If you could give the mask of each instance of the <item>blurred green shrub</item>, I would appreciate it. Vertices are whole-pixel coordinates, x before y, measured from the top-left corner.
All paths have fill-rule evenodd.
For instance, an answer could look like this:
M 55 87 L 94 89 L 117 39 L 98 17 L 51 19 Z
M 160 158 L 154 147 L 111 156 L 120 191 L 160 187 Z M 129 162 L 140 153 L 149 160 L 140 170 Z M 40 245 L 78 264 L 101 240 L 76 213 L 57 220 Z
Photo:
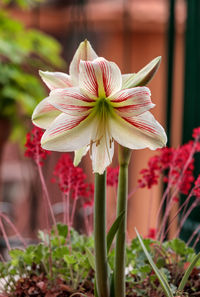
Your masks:
M 31 6 L 37 5 L 38 3 L 46 1 L 44 0 L 0 0 L 3 2 L 1 3 L 5 5 L 9 4 L 13 4 L 13 3 L 17 5 L 22 8 L 29 8 Z
M 45 90 L 38 76 L 38 69 L 49 70 L 57 68 L 61 69 L 65 64 L 61 57 L 61 46 L 55 39 L 37 30 L 31 29 L 26 29 L 22 23 L 9 17 L 5 11 L 0 10 L 0 118 L 8 119 L 12 126 L 12 138 L 19 140 L 22 140 L 26 129 L 26 120 L 30 119 L 33 109 L 40 100 L 45 97 Z

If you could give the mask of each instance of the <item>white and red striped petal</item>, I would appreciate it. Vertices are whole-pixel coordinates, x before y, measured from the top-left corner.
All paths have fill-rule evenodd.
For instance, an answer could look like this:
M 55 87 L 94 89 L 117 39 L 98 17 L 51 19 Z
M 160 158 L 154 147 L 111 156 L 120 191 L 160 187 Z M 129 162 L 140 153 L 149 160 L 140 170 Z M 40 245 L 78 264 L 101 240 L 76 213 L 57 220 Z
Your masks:
M 118 93 L 111 97 L 110 96 L 110 100 L 115 108 L 115 111 L 121 116 L 136 116 L 145 112 L 149 110 L 155 106 L 152 102 L 151 99 L 151 94 L 150 90 L 146 87 L 137 87 L 135 88 L 127 89 L 119 91 Z
M 74 117 L 65 113 L 61 113 L 52 123 L 49 128 L 45 132 L 41 140 L 41 144 L 43 148 L 48 150 L 64 152 L 77 150 L 83 147 L 88 145 L 90 143 L 91 137 L 94 127 L 93 121 L 94 121 L 93 117 L 79 116 Z
M 89 41 L 85 40 L 86 41 L 81 42 L 73 58 L 69 68 L 69 73 L 71 78 L 74 85 L 78 85 L 79 79 L 79 65 L 81 60 L 86 61 L 91 61 L 97 58 L 98 57 L 94 50 L 93 49 Z
M 49 126 L 61 112 L 54 107 L 54 106 L 49 103 L 49 97 L 48 97 L 44 99 L 36 106 L 32 115 L 32 120 L 35 125 L 43 129 L 47 129 Z
M 92 162 L 93 172 L 96 172 L 100 174 L 104 174 L 103 173 L 107 167 L 111 164 L 114 152 L 114 143 L 111 139 L 110 134 L 109 136 L 108 131 L 105 131 L 105 133 L 103 137 L 100 140 L 99 144 L 93 143 L 91 149 L 91 156 Z
M 64 73 L 60 72 L 53 72 L 45 71 L 45 72 L 40 70 L 39 73 L 42 79 L 49 89 L 52 90 L 60 88 L 65 88 L 74 86 L 73 85 L 70 76 Z
M 116 64 L 112 62 L 109 62 L 103 58 L 97 58 L 91 62 L 89 61 L 80 61 L 80 65 L 79 86 L 82 92 L 87 96 L 94 99 L 101 98 L 105 98 L 111 96 L 115 93 L 119 91 L 121 88 L 122 83 L 122 79 L 120 70 Z
M 121 145 L 127 147 L 131 149 L 138 149 L 149 148 L 153 150 L 160 148 L 166 145 L 167 139 L 165 132 L 161 125 L 158 123 L 150 112 L 146 112 L 136 117 L 126 117 L 122 118 L 119 116 L 117 116 L 110 118 L 110 133 L 115 140 Z
M 50 93 L 50 102 L 54 107 L 62 112 L 70 114 L 75 116 L 80 114 L 84 115 L 84 116 L 89 114 L 91 109 L 94 104 L 94 102 L 92 99 L 88 98 L 82 94 L 80 92 L 78 88 L 67 88 L 65 89 L 59 89 L 55 90 Z

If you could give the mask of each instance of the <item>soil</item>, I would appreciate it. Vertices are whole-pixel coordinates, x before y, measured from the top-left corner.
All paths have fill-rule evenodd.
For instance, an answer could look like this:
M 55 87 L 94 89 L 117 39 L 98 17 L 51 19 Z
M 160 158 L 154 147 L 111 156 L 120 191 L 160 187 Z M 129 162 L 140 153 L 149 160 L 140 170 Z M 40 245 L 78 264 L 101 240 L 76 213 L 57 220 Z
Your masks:
M 17 281 L 16 285 L 16 289 L 13 293 L 8 295 L 8 296 L 13 297 L 24 297 L 29 296 L 36 297 L 67 297 L 72 295 L 77 297 L 81 297 L 84 295 L 83 294 L 89 297 L 93 297 L 93 291 L 94 291 L 92 282 L 86 281 L 82 287 L 80 285 L 80 289 L 79 291 L 75 290 L 65 283 L 65 281 L 59 278 L 51 282 L 46 278 L 45 274 L 42 273 L 38 276 L 33 274 L 28 278 L 21 278 Z
M 93 283 L 91 280 L 93 277 L 93 273 L 91 273 L 91 277 L 82 285 L 80 285 L 79 290 L 75 290 L 65 283 L 65 281 L 59 278 L 55 280 L 50 282 L 47 278 L 43 272 L 39 275 L 32 274 L 29 278 L 21 278 L 17 281 L 16 286 L 15 292 L 5 296 L 14 297 L 24 297 L 29 296 L 36 297 L 68 297 L 72 296 L 81 297 L 85 296 L 90 297 L 94 297 L 94 288 Z M 134 285 L 131 283 L 127 283 L 126 287 L 127 297 L 165 297 L 162 290 L 158 290 L 159 284 L 158 280 L 154 281 L 152 286 L 151 276 L 155 273 L 152 272 L 151 274 L 147 276 L 144 282 L 140 283 L 135 275 L 133 275 L 133 281 Z M 175 297 L 200 297 L 200 269 L 194 268 L 184 290 L 185 291 L 184 295 L 178 295 Z M 173 275 L 176 272 L 172 271 L 172 277 L 176 278 L 177 285 L 180 281 L 181 277 Z M 139 294 L 136 293 L 137 290 L 141 292 Z M 144 295 L 140 295 L 142 291 Z

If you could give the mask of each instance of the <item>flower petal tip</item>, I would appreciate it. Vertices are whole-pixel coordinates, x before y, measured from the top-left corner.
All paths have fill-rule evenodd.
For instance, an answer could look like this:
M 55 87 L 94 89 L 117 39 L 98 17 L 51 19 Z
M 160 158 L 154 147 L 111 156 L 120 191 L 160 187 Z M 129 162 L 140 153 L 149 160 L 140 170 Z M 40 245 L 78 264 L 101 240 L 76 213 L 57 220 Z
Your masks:
M 160 65 L 161 61 L 161 56 L 158 56 L 151 61 L 138 72 L 133 74 L 129 74 L 123 75 L 123 88 L 130 88 L 138 86 L 144 86 L 149 83 L 157 71 Z
M 43 81 L 45 78 L 47 74 L 48 76 L 49 71 L 45 71 L 39 70 L 38 72 L 40 76 L 42 79 Z
M 89 150 L 89 146 L 85 146 L 80 149 L 75 151 L 73 164 L 75 165 L 73 166 L 78 166 L 82 159 L 82 157 L 86 155 Z

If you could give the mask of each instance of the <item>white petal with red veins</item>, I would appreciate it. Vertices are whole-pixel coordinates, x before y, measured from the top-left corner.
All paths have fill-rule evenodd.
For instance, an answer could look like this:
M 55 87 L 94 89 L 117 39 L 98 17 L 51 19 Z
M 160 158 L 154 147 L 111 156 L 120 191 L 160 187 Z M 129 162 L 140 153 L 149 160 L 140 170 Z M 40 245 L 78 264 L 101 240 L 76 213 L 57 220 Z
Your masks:
M 85 40 L 86 41 L 81 42 L 73 58 L 69 68 L 69 73 L 74 85 L 78 85 L 79 81 L 79 65 L 81 60 L 87 61 L 91 61 L 97 58 L 98 57 L 94 50 L 93 49 L 89 41 Z
M 42 79 L 49 89 L 52 90 L 59 88 L 63 88 L 72 87 L 73 85 L 70 76 L 64 73 L 60 72 L 52 72 L 46 71 L 44 72 L 40 70 L 39 73 Z
M 101 98 L 105 98 L 111 96 L 115 93 L 119 91 L 121 88 L 122 83 L 122 79 L 120 70 L 116 64 L 112 62 L 109 62 L 103 58 L 98 58 L 91 62 L 87 61 L 81 61 L 80 64 L 79 87 L 84 94 L 90 98 L 94 99 Z
M 155 106 L 151 101 L 151 94 L 150 90 L 146 87 L 137 87 L 135 88 L 134 88 L 123 90 L 117 93 L 108 99 L 110 99 L 112 103 L 112 104 L 115 108 L 115 111 L 121 116 L 136 116 L 145 112 L 149 110 Z
M 47 129 L 49 126 L 61 112 L 54 107 L 54 106 L 49 103 L 49 97 L 48 97 L 44 99 L 36 106 L 32 115 L 32 120 L 35 125 L 43 129 Z
M 86 117 L 85 116 L 73 117 L 67 114 L 62 113 L 53 121 L 51 125 L 46 131 L 43 135 L 41 142 L 43 148 L 48 150 L 64 152 L 77 150 L 89 144 L 94 127 L 94 118 L 90 116 Z
M 150 112 L 146 112 L 138 116 L 128 118 L 122 118 L 116 115 L 110 119 L 110 133 L 115 140 L 121 145 L 127 147 L 131 149 L 142 149 L 147 147 L 153 150 L 160 148 L 166 145 L 167 139 L 165 132 L 161 125 L 158 123 Z
M 75 116 L 78 115 L 86 115 L 90 113 L 91 108 L 94 104 L 94 101 L 91 99 L 86 97 L 82 94 L 80 92 L 78 88 L 68 88 L 64 89 L 59 89 L 55 90 L 50 93 L 49 102 L 56 108 L 62 112 L 70 114 Z

